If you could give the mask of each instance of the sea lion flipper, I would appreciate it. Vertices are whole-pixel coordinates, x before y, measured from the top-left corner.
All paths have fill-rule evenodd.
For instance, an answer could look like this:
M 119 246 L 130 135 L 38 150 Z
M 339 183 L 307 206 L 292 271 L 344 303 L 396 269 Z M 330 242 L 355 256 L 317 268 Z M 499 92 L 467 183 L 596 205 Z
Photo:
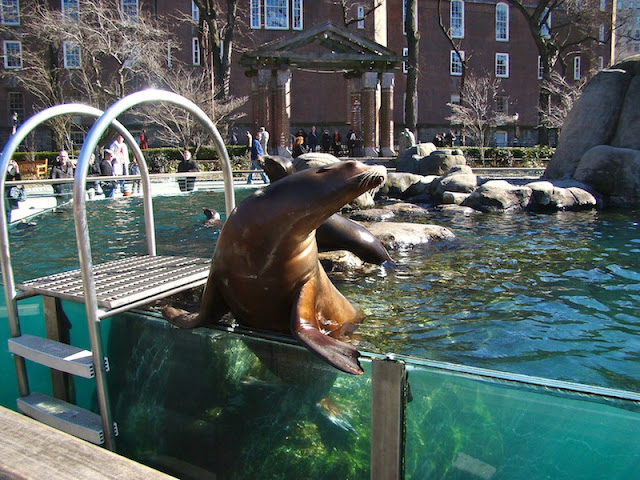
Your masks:
M 217 323 L 229 310 L 228 306 L 214 282 L 209 281 L 202 295 L 200 309 L 199 313 L 194 313 L 168 306 L 163 307 L 162 312 L 164 318 L 168 320 L 171 324 L 184 329 L 191 329 L 201 327 L 205 327 Z
M 309 282 L 301 288 L 291 315 L 291 330 L 293 335 L 308 349 L 338 369 L 347 373 L 358 375 L 364 373 L 358 361 L 360 354 L 355 347 L 322 333 L 317 327 L 315 316 L 315 287 Z
M 189 329 L 196 328 L 203 325 L 202 324 L 200 317 L 198 313 L 191 313 L 187 311 L 169 306 L 164 306 L 162 310 L 163 317 L 172 324 L 180 328 Z

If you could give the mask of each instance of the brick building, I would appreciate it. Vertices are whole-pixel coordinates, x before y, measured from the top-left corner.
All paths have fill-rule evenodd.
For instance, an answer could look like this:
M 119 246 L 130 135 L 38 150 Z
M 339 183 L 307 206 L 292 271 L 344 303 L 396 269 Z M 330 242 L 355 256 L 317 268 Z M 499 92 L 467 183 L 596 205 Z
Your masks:
M 443 0 L 440 7 L 445 28 L 449 27 L 472 72 L 501 78 L 501 90 L 496 107 L 512 120 L 497 128 L 495 139 L 496 144 L 513 144 L 517 126 L 520 144 L 537 144 L 538 104 L 540 85 L 539 56 L 526 21 L 517 9 L 508 3 L 491 0 Z M 332 0 L 239 0 L 229 92 L 234 96 L 251 96 L 256 87 L 250 68 L 241 64 L 242 55 L 257 51 L 266 44 L 302 34 L 315 26 L 329 22 L 358 36 L 364 37 L 401 58 L 408 51 L 404 30 L 404 0 L 366 0 L 346 2 L 346 12 Z M 437 0 L 418 0 L 418 30 L 420 34 L 418 97 L 418 139 L 430 141 L 434 134 L 452 128 L 446 118 L 451 114 L 447 103 L 459 99 L 460 69 L 448 39 L 438 25 Z M 290 69 L 290 97 L 286 106 L 291 131 L 316 125 L 321 130 L 339 130 L 344 136 L 353 123 L 354 73 L 348 69 L 305 66 Z M 207 63 L 196 26 L 172 20 L 177 13 L 198 20 L 199 11 L 190 0 L 104 0 L 132 15 L 145 14 L 171 25 L 175 48 L 167 46 L 166 69 L 182 61 L 195 71 L 204 68 Z M 612 0 L 601 0 L 602 23 L 593 25 L 594 36 L 598 41 L 561 52 L 564 73 L 571 81 L 576 81 L 591 71 L 610 64 L 611 49 L 607 39 L 610 26 L 607 20 Z M 21 12 L 30 8 L 34 0 L 1 0 L 4 69 L 21 69 L 21 50 L 28 47 L 20 44 Z M 6 78 L 0 85 L 0 126 L 6 138 L 11 129 L 16 112 L 20 121 L 34 113 L 33 98 Z M 401 61 L 388 71 L 386 89 L 391 92 L 391 118 L 376 126 L 376 148 L 380 146 L 380 128 L 384 129 L 389 122 L 396 133 L 404 127 L 404 109 L 406 78 Z M 254 102 L 249 102 L 242 107 L 246 115 L 235 126 L 240 130 L 255 127 L 256 118 Z M 50 7 L 70 11 L 83 6 L 83 0 L 49 0 Z M 379 115 L 385 86 L 381 73 L 375 87 L 376 110 Z M 60 48 L 60 65 L 81 61 L 73 57 L 74 51 Z M 562 12 L 555 12 L 550 21 L 552 27 L 561 20 Z M 81 141 L 82 131 L 76 128 L 77 142 Z

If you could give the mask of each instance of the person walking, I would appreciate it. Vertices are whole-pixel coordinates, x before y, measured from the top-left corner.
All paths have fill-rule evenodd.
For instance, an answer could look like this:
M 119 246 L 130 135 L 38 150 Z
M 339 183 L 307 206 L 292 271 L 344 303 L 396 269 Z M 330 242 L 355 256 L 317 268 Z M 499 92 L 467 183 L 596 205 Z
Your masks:
M 257 162 L 258 158 L 264 155 L 264 151 L 260 142 L 260 132 L 257 133 L 256 137 L 252 139 L 252 137 L 249 131 L 245 132 L 251 147 L 251 170 L 256 170 L 260 169 L 260 168 Z M 247 179 L 247 184 L 252 184 L 252 180 L 253 172 L 249 172 Z M 262 179 L 265 184 L 268 183 L 267 177 L 262 170 L 260 173 Z
M 50 174 L 50 179 L 57 179 L 72 178 L 74 174 L 73 170 L 73 166 L 68 156 L 68 152 L 60 149 L 59 154 L 53 164 Z M 63 183 L 53 183 L 52 185 L 56 202 L 56 206 L 59 206 L 70 201 L 72 197 L 73 184 L 69 182 Z

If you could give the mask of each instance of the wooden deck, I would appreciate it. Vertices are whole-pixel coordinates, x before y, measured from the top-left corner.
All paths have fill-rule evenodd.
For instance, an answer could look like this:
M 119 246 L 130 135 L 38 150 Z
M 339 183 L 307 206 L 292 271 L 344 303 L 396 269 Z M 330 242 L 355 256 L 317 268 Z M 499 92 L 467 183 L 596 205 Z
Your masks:
M 175 478 L 57 430 L 43 424 L 16 412 L 0 407 L 0 478 L 13 480 L 40 479 L 55 480 L 105 480 L 109 479 L 134 480 L 167 480 Z

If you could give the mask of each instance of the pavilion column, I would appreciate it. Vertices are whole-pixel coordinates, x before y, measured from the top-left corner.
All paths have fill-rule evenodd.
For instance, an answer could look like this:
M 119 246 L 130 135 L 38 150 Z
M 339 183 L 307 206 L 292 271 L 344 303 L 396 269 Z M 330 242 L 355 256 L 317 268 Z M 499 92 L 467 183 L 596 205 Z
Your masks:
M 349 90 L 350 104 L 349 121 L 354 132 L 355 132 L 358 139 L 363 139 L 363 127 L 362 104 L 362 79 L 359 77 L 349 77 Z
M 259 128 L 263 126 L 269 130 L 271 118 L 271 110 L 270 106 L 271 100 L 271 92 L 270 92 L 272 73 L 271 69 L 260 69 L 254 78 L 255 86 L 253 90 L 256 92 L 254 99 L 254 107 L 253 124 L 254 130 L 253 134 L 258 131 Z
M 365 72 L 362 77 L 363 84 L 362 101 L 362 114 L 364 149 L 364 156 L 378 156 L 377 143 L 377 126 L 376 103 L 376 95 L 378 83 L 378 72 Z
M 291 70 L 277 70 L 274 100 L 272 142 L 271 140 L 272 147 L 277 155 L 286 156 L 291 156 L 288 149 L 289 143 L 291 106 L 290 102 Z
M 393 111 L 394 77 L 394 73 L 386 72 L 381 74 L 381 97 L 380 120 L 380 149 L 381 155 L 386 157 L 395 156 L 393 132 L 394 132 Z

